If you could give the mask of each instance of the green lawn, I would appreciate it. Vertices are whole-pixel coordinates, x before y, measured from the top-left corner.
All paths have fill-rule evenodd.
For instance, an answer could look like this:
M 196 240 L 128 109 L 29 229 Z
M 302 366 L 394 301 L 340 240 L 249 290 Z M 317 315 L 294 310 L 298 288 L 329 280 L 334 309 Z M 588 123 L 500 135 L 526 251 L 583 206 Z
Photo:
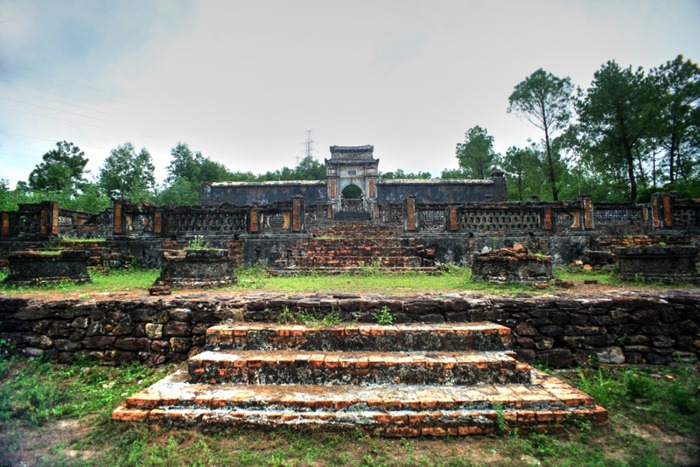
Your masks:
M 496 294 L 539 293 L 547 293 L 560 289 L 553 285 L 541 291 L 532 286 L 514 285 L 496 285 L 472 280 L 470 268 L 451 267 L 436 276 L 412 272 L 389 274 L 384 274 L 376 268 L 368 268 L 356 274 L 326 275 L 314 274 L 286 277 L 270 276 L 264 268 L 238 268 L 236 271 L 239 281 L 237 285 L 216 289 L 218 293 L 229 291 L 233 292 L 266 290 L 288 293 L 335 292 L 358 293 L 380 293 L 392 295 L 427 293 L 449 293 L 470 291 Z M 99 294 L 138 290 L 144 291 L 153 284 L 159 274 L 159 270 L 127 269 L 125 270 L 90 271 L 92 283 L 80 285 L 65 283 L 33 287 L 18 287 L 0 284 L 0 296 L 11 296 L 30 293 L 77 294 L 86 298 Z M 578 284 L 586 280 L 595 280 L 598 284 L 617 286 L 642 284 L 622 283 L 609 272 L 599 271 L 584 272 L 578 269 L 562 268 L 555 270 L 555 277 L 564 281 L 571 280 Z M 680 285 L 643 284 L 645 288 L 653 288 L 684 287 Z M 0 271 L 0 282 L 7 276 L 7 271 Z

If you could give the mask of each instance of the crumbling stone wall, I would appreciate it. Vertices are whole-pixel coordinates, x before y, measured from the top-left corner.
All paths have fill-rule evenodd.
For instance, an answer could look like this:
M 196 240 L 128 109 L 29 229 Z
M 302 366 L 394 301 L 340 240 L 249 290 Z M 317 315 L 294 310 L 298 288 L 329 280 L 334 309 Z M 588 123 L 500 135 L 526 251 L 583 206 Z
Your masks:
M 452 294 L 403 297 L 365 296 L 350 294 L 322 294 L 306 297 L 293 297 L 277 294 L 260 294 L 241 297 L 185 296 L 168 300 L 150 298 L 121 301 L 45 301 L 14 298 L 0 298 L 0 338 L 11 340 L 20 351 L 33 355 L 43 355 L 55 361 L 70 362 L 79 357 L 92 357 L 104 362 L 142 361 L 148 364 L 183 361 L 192 352 L 202 347 L 206 328 L 227 319 L 254 321 L 276 321 L 283 310 L 302 311 L 319 316 L 335 311 L 345 320 L 372 321 L 372 315 L 385 307 L 392 312 L 395 322 L 472 322 L 487 321 L 505 325 L 513 329 L 514 345 L 519 359 L 527 362 L 540 361 L 553 367 L 566 367 L 596 359 L 604 363 L 667 364 L 677 361 L 697 361 L 700 353 L 700 289 L 678 291 L 618 293 L 606 296 L 527 296 L 511 297 Z

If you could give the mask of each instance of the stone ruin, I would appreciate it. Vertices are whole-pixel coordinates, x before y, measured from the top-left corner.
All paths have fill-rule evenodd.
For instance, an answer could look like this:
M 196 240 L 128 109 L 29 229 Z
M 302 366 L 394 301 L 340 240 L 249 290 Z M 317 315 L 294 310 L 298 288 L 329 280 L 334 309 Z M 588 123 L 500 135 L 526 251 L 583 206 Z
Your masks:
M 4 265 L 9 254 L 64 237 L 101 238 L 107 241 L 81 244 L 78 248 L 89 248 L 103 265 L 127 264 L 129 256 L 144 267 L 162 268 L 165 249 L 183 249 L 192 238 L 201 236 L 214 247 L 227 250 L 232 265 L 262 266 L 281 274 L 312 270 L 345 271 L 379 264 L 382 271 L 414 269 L 427 271 L 435 265 L 448 264 L 471 266 L 474 258 L 485 246 L 508 247 L 519 244 L 552 257 L 553 264 L 570 264 L 580 260 L 593 267 L 611 267 L 613 249 L 629 240 L 673 246 L 700 245 L 700 201 L 681 200 L 668 193 L 655 193 L 650 203 L 594 203 L 588 195 L 564 202 L 543 202 L 539 200 L 506 202 L 504 174 L 496 173 L 488 180 L 382 180 L 372 146 L 345 147 L 334 146 L 326 162 L 327 176 L 325 181 L 266 182 L 262 183 L 228 182 L 208 184 L 201 189 L 201 206 L 159 206 L 116 199 L 113 208 L 95 216 L 62 209 L 54 201 L 21 206 L 18 212 L 0 212 L 0 266 Z M 351 186 L 359 190 L 359 198 L 350 196 Z
M 527 284 L 532 285 L 546 283 L 553 281 L 552 266 L 552 257 L 540 254 L 532 254 L 520 244 L 516 244 L 513 248 L 503 248 L 496 250 L 489 250 L 474 256 L 472 264 L 472 279 L 481 280 L 497 284 Z
M 172 287 L 197 288 L 208 288 L 225 286 L 234 284 L 238 282 L 230 259 L 228 250 L 213 248 L 204 248 L 202 249 L 190 249 L 183 251 L 168 251 L 164 253 L 165 257 L 164 266 L 159 277 L 154 284 L 156 292 L 167 292 L 167 288 Z
M 620 279 L 630 281 L 638 280 L 648 282 L 676 283 L 680 282 L 693 283 L 700 283 L 700 277 L 697 272 L 697 267 L 696 263 L 699 249 L 693 246 L 673 246 L 658 245 L 642 247 L 615 247 L 613 253 L 615 260 L 615 273 Z
M 27 285 L 38 285 L 62 282 L 70 282 L 78 284 L 92 282 L 87 271 L 88 252 L 83 250 L 72 250 L 68 251 L 23 251 L 14 253 L 8 256 L 9 273 L 3 283 L 20 286 Z

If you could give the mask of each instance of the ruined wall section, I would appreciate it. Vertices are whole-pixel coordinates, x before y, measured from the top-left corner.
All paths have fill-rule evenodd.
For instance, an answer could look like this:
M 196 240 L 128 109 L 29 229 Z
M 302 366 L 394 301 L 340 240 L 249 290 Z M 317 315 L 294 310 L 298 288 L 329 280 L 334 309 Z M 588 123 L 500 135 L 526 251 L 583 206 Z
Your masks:
M 226 319 L 265 322 L 275 322 L 284 310 L 296 310 L 320 317 L 334 311 L 344 320 L 372 321 L 372 314 L 386 308 L 393 314 L 395 323 L 418 322 L 493 322 L 507 326 L 513 330 L 515 350 L 519 359 L 528 362 L 539 361 L 552 367 L 568 367 L 594 359 L 604 363 L 667 364 L 679 361 L 696 362 L 700 356 L 700 290 L 631 292 L 607 295 L 577 296 L 477 296 L 465 294 L 431 295 L 404 297 L 322 294 L 306 297 L 265 294 L 236 297 L 176 298 L 171 300 L 139 299 L 120 301 L 67 300 L 63 301 L 43 301 L 15 298 L 0 298 L 0 338 L 11 341 L 18 351 L 65 363 L 88 357 L 107 363 L 138 361 L 150 364 L 182 361 L 203 347 L 205 329 Z

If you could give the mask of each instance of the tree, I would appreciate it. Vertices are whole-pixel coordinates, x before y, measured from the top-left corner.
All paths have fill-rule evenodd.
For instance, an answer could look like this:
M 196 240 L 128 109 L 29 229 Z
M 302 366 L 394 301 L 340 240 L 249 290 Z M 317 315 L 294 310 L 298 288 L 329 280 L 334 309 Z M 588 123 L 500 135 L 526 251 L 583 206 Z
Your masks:
M 477 125 L 469 129 L 465 134 L 465 141 L 456 145 L 456 155 L 460 166 L 467 178 L 478 179 L 487 179 L 495 169 L 500 159 L 500 155 L 493 150 L 494 137 L 488 134 L 486 130 Z
M 595 170 L 624 184 L 618 188 L 625 189 L 628 201 L 635 202 L 638 194 L 638 179 L 645 180 L 644 166 L 646 157 L 650 150 L 649 142 L 654 135 L 658 124 L 656 113 L 654 83 L 645 74 L 641 68 L 633 71 L 631 67 L 623 69 L 613 61 L 608 61 L 594 75 L 594 80 L 584 97 L 578 101 L 576 105 L 579 115 L 581 129 L 585 134 L 582 140 L 586 145 L 586 154 Z
M 311 155 L 307 155 L 298 163 L 295 169 L 295 177 L 299 180 L 326 180 L 326 170 L 325 165 L 314 159 Z
M 85 181 L 83 175 L 84 169 L 89 160 L 84 157 L 84 152 L 71 142 L 62 141 L 56 143 L 56 148 L 42 155 L 43 162 L 36 166 L 29 176 L 29 186 L 32 190 L 58 193 L 59 192 L 72 195 L 82 188 Z
M 171 149 L 172 160 L 166 169 L 169 175 L 166 179 L 166 183 L 172 183 L 179 179 L 184 179 L 192 183 L 199 183 L 201 176 L 201 164 L 204 157 L 200 151 L 193 152 L 186 143 L 178 142 L 176 146 Z
M 514 92 L 510 95 L 508 112 L 514 112 L 544 132 L 544 145 L 547 164 L 547 172 L 553 200 L 558 200 L 560 187 L 556 169 L 557 162 L 559 158 L 552 145 L 552 140 L 556 134 L 565 130 L 570 123 L 573 98 L 573 86 L 569 78 L 560 78 L 540 68 L 524 80 L 515 86 Z
M 679 178 L 688 180 L 692 175 L 693 169 L 698 163 L 698 155 L 700 151 L 700 67 L 695 63 L 685 59 L 680 55 L 651 72 L 659 88 L 659 136 L 660 143 L 666 152 L 665 166 L 668 171 L 667 178 L 669 183 L 674 184 Z
M 126 142 L 111 151 L 100 170 L 99 185 L 110 198 L 129 198 L 135 201 L 142 201 L 148 199 L 152 196 L 151 190 L 155 187 L 154 167 L 151 156 L 145 147 L 137 154 L 131 142 Z
M 547 180 L 540 176 L 544 163 L 544 158 L 542 152 L 535 143 L 531 143 L 530 145 L 524 148 L 510 147 L 506 152 L 503 162 L 503 169 L 506 175 L 508 195 L 509 199 L 514 199 L 521 201 L 531 198 L 534 195 L 540 195 L 546 187 Z
M 430 179 L 432 175 L 428 172 L 422 172 L 420 171 L 416 173 L 410 172 L 406 172 L 402 169 L 397 169 L 397 170 L 384 173 L 381 173 L 380 176 L 383 179 Z

